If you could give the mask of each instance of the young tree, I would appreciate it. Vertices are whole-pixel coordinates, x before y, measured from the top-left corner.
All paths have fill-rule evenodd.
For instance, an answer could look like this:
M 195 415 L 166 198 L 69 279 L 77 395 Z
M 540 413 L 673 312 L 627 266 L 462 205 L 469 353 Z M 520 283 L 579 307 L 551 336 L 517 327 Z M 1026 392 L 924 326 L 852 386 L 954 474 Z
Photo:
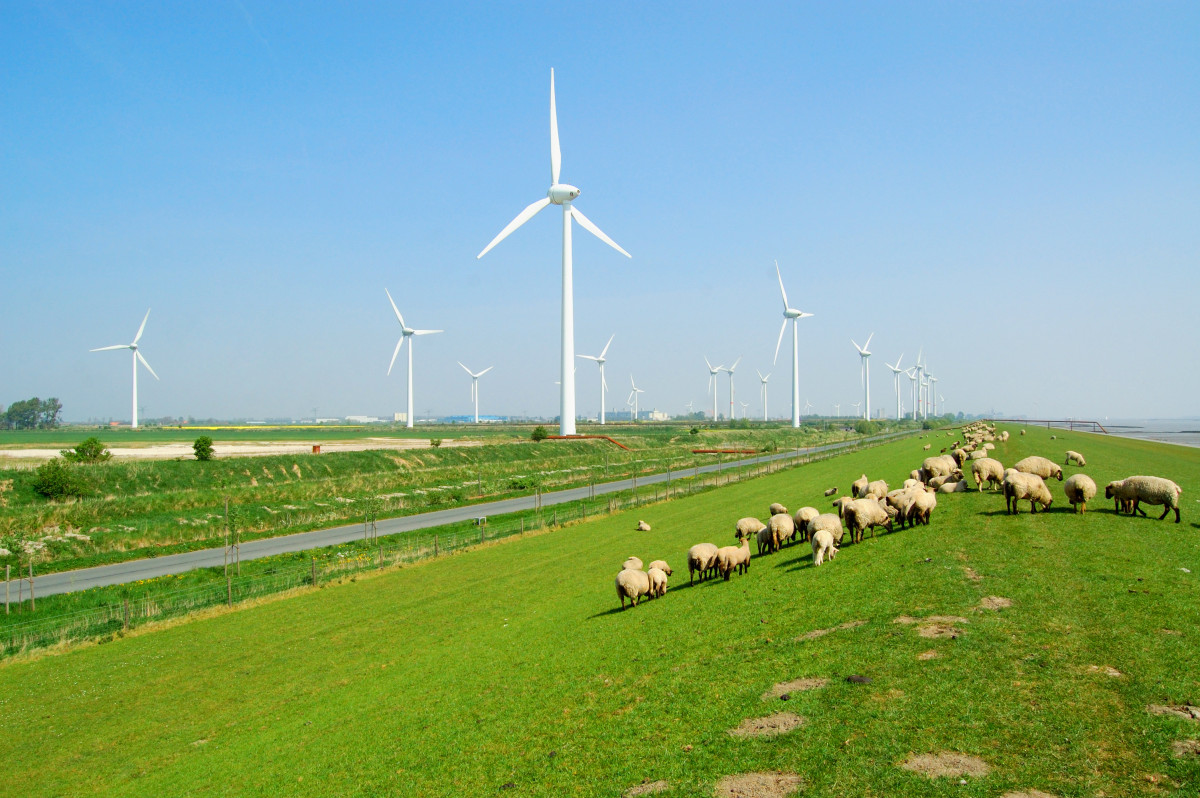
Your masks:
M 533 431 L 531 435 L 532 441 L 539 442 L 547 438 L 549 433 L 544 425 L 538 425 Z
M 196 459 L 200 461 L 208 461 L 212 460 L 215 454 L 213 444 L 213 440 L 210 436 L 202 435 L 195 440 L 193 444 L 193 448 Z
M 59 452 L 66 461 L 76 463 L 97 463 L 107 461 L 112 456 L 103 443 L 96 437 L 89 437 L 72 449 L 64 449 Z

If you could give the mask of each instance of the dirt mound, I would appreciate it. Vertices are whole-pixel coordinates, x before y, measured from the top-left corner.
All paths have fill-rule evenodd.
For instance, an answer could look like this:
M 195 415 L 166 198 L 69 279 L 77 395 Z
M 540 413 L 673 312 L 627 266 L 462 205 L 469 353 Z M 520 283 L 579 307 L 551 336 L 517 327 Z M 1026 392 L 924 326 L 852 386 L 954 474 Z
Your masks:
M 852 620 L 830 628 L 813 630 L 795 639 L 798 641 L 803 641 L 815 639 L 823 636 L 835 631 L 859 627 L 865 625 L 866 621 L 862 620 Z
M 1108 676 L 1113 677 L 1119 677 L 1123 674 L 1117 669 L 1107 665 L 1102 666 L 1092 665 L 1088 665 L 1087 671 L 1093 673 L 1103 673 Z
M 917 655 L 917 659 L 924 661 L 935 659 L 940 656 L 937 650 L 931 649 Z
M 912 755 L 901 765 L 905 769 L 925 775 L 930 778 L 970 776 L 975 777 L 986 775 L 991 769 L 987 763 L 976 757 L 954 752 L 942 752 L 937 754 Z
M 800 776 L 794 773 L 777 773 L 750 773 L 727 776 L 721 779 L 716 785 L 715 794 L 719 798 L 784 798 L 796 792 L 803 782 Z
M 794 693 L 822 688 L 827 685 L 828 679 L 812 677 L 810 678 L 803 678 L 776 684 L 762 695 L 762 700 L 767 701 L 784 697 Z
M 789 712 L 780 712 L 766 717 L 745 719 L 737 728 L 729 730 L 729 734 L 739 737 L 773 737 L 791 731 L 807 722 L 803 717 Z
M 987 596 L 980 601 L 980 608 L 988 610 L 997 610 L 1011 607 L 1013 603 L 1011 599 L 995 596 Z
M 631 787 L 623 793 L 624 798 L 636 798 L 636 796 L 642 796 L 667 791 L 670 786 L 668 782 L 662 779 L 650 782 L 647 782 Z
M 1200 757 L 1200 740 L 1182 740 L 1176 741 L 1171 745 L 1175 756 L 1180 757 Z
M 1170 715 L 1191 720 L 1200 720 L 1200 707 L 1184 704 L 1186 705 L 1151 705 L 1147 707 L 1147 711 L 1155 715 Z

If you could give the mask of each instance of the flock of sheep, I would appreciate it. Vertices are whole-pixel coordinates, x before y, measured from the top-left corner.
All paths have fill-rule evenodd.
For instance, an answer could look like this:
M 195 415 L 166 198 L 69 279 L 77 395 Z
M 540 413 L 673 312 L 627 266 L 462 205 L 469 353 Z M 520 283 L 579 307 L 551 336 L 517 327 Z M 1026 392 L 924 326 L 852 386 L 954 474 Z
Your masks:
M 751 557 L 750 540 L 755 538 L 758 556 L 777 551 L 788 543 L 810 541 L 815 567 L 835 556 L 846 532 L 854 543 L 861 542 L 866 531 L 881 527 L 891 532 L 896 521 L 901 525 L 928 524 L 939 493 L 958 493 L 969 489 L 962 467 L 968 462 L 978 490 L 999 488 L 1005 497 L 1006 511 L 1016 515 L 1019 501 L 1030 501 L 1032 514 L 1050 507 L 1053 499 L 1045 480 L 1064 480 L 1063 467 L 1042 456 L 1025 457 L 1009 469 L 990 455 L 996 441 L 1006 442 L 1010 434 L 979 421 L 962 428 L 963 437 L 937 455 L 926 457 L 920 468 L 913 470 L 900 489 L 890 490 L 885 480 L 871 480 L 864 474 L 852 484 L 852 495 L 834 500 L 835 513 L 822 513 L 814 507 L 802 507 L 792 516 L 783 504 L 771 503 L 767 524 L 752 516 L 737 520 L 734 535 L 739 545 L 719 547 L 711 543 L 699 543 L 688 550 L 689 583 L 718 575 L 727 581 L 735 570 L 739 575 L 748 571 Z M 1114 500 L 1114 512 L 1146 515 L 1140 504 L 1165 506 L 1160 521 L 1173 509 L 1176 523 L 1180 522 L 1179 500 L 1182 489 L 1169 479 L 1150 476 L 1133 476 L 1107 484 L 1105 497 Z M 641 597 L 664 596 L 671 570 L 665 561 L 653 561 L 645 571 L 639 558 L 628 558 L 615 582 L 623 610 L 627 597 L 635 607 Z M 1098 493 L 1096 483 L 1085 474 L 1078 472 L 1066 479 L 1063 488 L 1069 502 L 1077 512 L 1086 512 L 1086 503 Z M 1067 450 L 1065 464 L 1084 468 L 1087 462 L 1081 453 Z M 825 491 L 826 498 L 839 492 L 836 486 Z

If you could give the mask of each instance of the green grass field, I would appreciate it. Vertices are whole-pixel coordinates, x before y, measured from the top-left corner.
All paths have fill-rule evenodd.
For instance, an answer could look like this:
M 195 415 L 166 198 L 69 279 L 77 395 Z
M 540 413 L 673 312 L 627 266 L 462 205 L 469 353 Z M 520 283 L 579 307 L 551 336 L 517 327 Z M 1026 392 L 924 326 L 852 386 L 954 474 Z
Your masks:
M 804 544 L 753 561 L 748 575 L 688 587 L 684 556 L 699 541 L 731 544 L 733 522 L 742 515 L 764 516 L 770 501 L 826 507 L 825 487 L 848 484 L 863 472 L 898 484 L 923 457 L 920 440 L 906 440 L 722 489 L 325 588 L 266 604 L 36 659 L 0 665 L 5 793 L 16 795 L 618 795 L 644 780 L 667 780 L 667 796 L 709 795 L 723 775 L 772 769 L 800 774 L 804 796 L 993 796 L 1036 789 L 1060 796 L 1197 794 L 1200 758 L 1172 754 L 1176 741 L 1200 738 L 1200 722 L 1147 713 L 1148 705 L 1196 703 L 1200 693 L 1200 513 L 1200 451 L 1144 442 L 1032 429 L 997 448 L 1003 463 L 1036 452 L 1060 462 L 1067 447 L 1084 453 L 1097 484 L 1136 472 L 1169 476 L 1183 487 L 1183 524 L 1115 515 L 1101 496 L 1086 515 L 1071 515 L 1057 481 L 1050 512 L 1007 516 L 998 493 L 941 495 L 931 524 L 845 546 L 833 562 L 816 569 Z M 613 586 L 619 563 L 630 555 L 667 559 L 676 570 L 668 596 L 621 613 Z M 978 777 L 930 779 L 898 767 L 911 755 L 946 751 L 980 757 L 992 771 Z M 727 730 L 782 709 L 804 717 L 802 727 L 771 740 L 733 737 Z M 956 638 L 927 639 L 897 617 L 958 616 Z M 763 700 L 773 684 L 804 677 L 828 679 L 826 687 Z M 980 609 L 986 596 L 1012 600 L 1005 610 Z M 653 524 L 650 534 L 633 530 L 639 516 Z

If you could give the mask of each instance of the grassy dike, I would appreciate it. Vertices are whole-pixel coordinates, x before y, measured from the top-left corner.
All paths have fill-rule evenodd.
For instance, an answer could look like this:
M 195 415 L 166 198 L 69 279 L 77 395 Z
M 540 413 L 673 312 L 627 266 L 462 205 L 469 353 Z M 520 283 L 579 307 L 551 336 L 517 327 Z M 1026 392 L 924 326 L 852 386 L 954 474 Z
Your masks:
M 1168 476 L 1183 486 L 1183 524 L 1114 515 L 1101 496 L 1086 516 L 1072 516 L 1056 481 L 1051 512 L 1007 516 L 998 493 L 942 495 L 931 525 L 846 545 L 831 564 L 813 569 L 806 545 L 758 559 L 745 576 L 688 587 L 684 552 L 694 542 L 732 543 L 732 524 L 740 515 L 764 515 L 771 501 L 827 507 L 824 489 L 867 473 L 898 484 L 923 458 L 922 441 L 910 439 L 706 493 L 488 547 L 237 611 L 66 653 L 0 665 L 2 788 L 11 795 L 618 795 L 646 779 L 666 779 L 669 796 L 709 795 L 722 775 L 776 769 L 801 775 L 804 795 L 985 796 L 1035 788 L 1061 796 L 1194 794 L 1200 784 L 1200 758 L 1173 755 L 1174 742 L 1200 738 L 1200 723 L 1146 712 L 1149 705 L 1200 703 L 1200 452 L 1160 444 L 1032 429 L 996 449 L 1006 465 L 1032 452 L 1060 461 L 1067 447 L 1084 453 L 1097 484 L 1136 472 Z M 668 596 L 621 613 L 611 580 L 629 554 L 668 560 L 676 570 Z M 992 767 L 986 776 L 934 780 L 898 767 L 911 755 L 945 751 L 974 755 Z M 804 717 L 802 727 L 772 739 L 734 738 L 727 730 L 781 709 Z M 955 616 L 958 636 L 927 640 L 899 617 Z M 764 701 L 773 684 L 803 677 L 828 679 L 822 688 Z M 988 596 L 1012 601 L 1005 610 L 980 609 Z M 650 534 L 634 531 L 639 516 L 653 525 Z

